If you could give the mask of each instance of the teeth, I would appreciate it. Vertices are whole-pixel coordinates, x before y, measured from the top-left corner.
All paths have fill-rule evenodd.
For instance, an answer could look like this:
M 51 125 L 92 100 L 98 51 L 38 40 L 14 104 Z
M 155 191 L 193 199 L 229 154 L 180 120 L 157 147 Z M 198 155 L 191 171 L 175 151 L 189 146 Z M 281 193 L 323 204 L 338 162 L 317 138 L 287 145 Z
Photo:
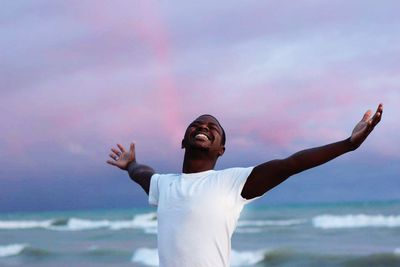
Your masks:
M 208 140 L 208 137 L 204 134 L 200 133 L 196 135 L 195 138 L 198 139 L 204 140 Z

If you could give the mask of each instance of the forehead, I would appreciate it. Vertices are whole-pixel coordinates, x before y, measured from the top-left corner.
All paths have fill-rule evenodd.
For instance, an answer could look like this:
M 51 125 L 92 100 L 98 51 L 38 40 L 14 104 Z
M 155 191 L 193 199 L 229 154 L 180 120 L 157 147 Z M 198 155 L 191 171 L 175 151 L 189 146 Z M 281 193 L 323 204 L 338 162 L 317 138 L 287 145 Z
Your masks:
M 193 121 L 209 122 L 219 125 L 220 125 L 219 121 L 215 118 L 213 116 L 207 115 L 202 115 L 200 116 L 196 119 Z

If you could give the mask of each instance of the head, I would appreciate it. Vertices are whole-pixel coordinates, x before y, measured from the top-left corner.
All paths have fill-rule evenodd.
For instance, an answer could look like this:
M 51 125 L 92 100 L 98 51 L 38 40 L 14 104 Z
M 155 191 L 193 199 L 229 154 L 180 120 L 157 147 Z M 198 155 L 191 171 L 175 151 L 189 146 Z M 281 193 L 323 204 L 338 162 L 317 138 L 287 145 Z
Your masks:
M 213 115 L 205 114 L 200 116 L 191 123 L 186 130 L 184 138 L 182 141 L 182 148 L 187 149 L 189 148 L 192 149 L 204 151 L 208 151 L 215 154 L 217 157 L 222 156 L 225 150 L 225 146 L 226 138 L 225 132 L 223 128 L 217 119 Z

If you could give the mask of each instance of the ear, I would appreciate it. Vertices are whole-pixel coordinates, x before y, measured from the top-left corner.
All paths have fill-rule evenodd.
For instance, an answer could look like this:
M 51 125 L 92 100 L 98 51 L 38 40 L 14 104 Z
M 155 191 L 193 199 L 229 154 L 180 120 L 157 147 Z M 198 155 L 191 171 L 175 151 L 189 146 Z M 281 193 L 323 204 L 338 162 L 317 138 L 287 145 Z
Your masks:
M 181 144 L 181 149 L 184 149 L 184 139 L 182 139 Z
M 219 153 L 218 151 L 218 156 L 222 156 L 224 154 L 225 150 L 225 146 L 222 146 L 220 149 Z

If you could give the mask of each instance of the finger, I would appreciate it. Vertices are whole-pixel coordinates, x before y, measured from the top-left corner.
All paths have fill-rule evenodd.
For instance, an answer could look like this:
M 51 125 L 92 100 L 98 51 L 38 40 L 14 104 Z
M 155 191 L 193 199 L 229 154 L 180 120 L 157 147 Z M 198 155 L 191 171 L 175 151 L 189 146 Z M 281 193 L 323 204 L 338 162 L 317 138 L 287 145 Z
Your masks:
M 375 114 L 370 121 L 370 123 L 373 127 L 377 125 L 381 119 L 381 114 L 380 112 L 376 112 Z
M 109 156 L 116 161 L 118 159 L 117 155 L 110 153 Z
M 378 113 L 382 114 L 383 110 L 383 105 L 381 102 L 378 106 L 376 111 L 375 114 Z
M 121 154 L 121 152 L 114 148 L 111 149 L 112 151 L 113 152 L 118 156 L 122 155 Z
M 130 151 L 133 155 L 135 151 L 135 144 L 132 142 L 130 145 Z
M 124 147 L 120 144 L 117 144 L 118 147 L 121 151 L 122 152 L 124 153 L 125 151 Z
M 379 118 L 379 122 L 381 120 L 383 112 L 383 105 L 384 104 L 380 103 L 377 109 L 377 113 L 380 113 Z
M 381 117 L 383 112 L 383 105 L 381 102 L 378 106 L 377 111 L 376 109 L 375 115 L 379 113 L 380 118 Z
M 367 110 L 363 116 L 362 120 L 360 121 L 367 122 L 370 117 L 372 113 L 371 109 L 370 111 L 369 109 L 368 112 Z
M 112 150 L 110 154 L 109 153 L 110 157 L 114 158 L 115 157 L 119 157 L 119 155 L 117 155 L 122 153 L 118 151 L 115 150 L 117 149 L 110 149 Z
M 383 105 L 381 102 L 378 106 L 378 107 L 374 115 L 371 119 L 371 123 L 374 127 L 381 119 L 383 110 Z
M 116 161 L 107 160 L 106 162 L 111 165 L 116 166 L 117 166 L 115 162 Z

